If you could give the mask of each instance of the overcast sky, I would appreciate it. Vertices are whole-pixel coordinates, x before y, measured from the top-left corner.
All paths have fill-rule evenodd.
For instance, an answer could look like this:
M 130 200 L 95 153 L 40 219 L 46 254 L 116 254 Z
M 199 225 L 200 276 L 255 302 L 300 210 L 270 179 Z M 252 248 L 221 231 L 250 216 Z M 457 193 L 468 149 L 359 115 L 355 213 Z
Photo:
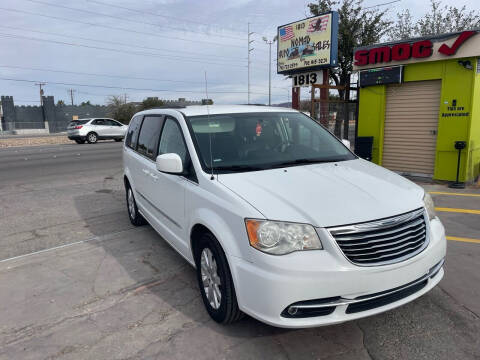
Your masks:
M 277 26 L 304 18 L 308 15 L 307 5 L 309 1 L 295 0 L 183 0 L 0 0 L 0 45 L 0 95 L 13 95 L 16 104 L 36 104 L 39 100 L 37 81 L 46 82 L 45 94 L 70 103 L 68 89 L 74 89 L 74 103 L 89 100 L 93 103 L 103 104 L 109 95 L 126 94 L 131 101 L 139 101 L 148 96 L 170 99 L 182 97 L 195 100 L 205 98 L 204 72 L 207 72 L 209 96 L 217 103 L 247 103 L 247 23 L 250 22 L 254 37 L 251 71 L 251 103 L 266 103 L 268 99 L 268 46 L 262 40 L 263 35 L 273 39 Z M 274 59 L 276 48 L 272 46 L 272 103 L 289 101 L 290 81 L 277 74 Z M 429 1 L 402 0 L 387 6 L 392 17 L 400 10 L 408 7 L 414 17 L 428 11 Z M 454 5 L 480 10 L 479 0 L 457 0 Z M 365 6 L 376 5 L 390 0 L 365 0 Z M 26 80 L 15 81 L 5 79 Z

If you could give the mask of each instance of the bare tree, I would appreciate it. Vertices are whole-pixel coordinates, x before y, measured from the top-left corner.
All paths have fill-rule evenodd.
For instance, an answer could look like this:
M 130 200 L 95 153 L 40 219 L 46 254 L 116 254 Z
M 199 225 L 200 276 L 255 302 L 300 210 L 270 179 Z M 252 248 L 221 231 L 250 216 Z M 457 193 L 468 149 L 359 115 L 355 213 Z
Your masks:
M 393 27 L 389 37 L 392 40 L 401 40 L 418 36 L 423 36 L 462 31 L 468 29 L 475 29 L 480 27 L 480 12 L 472 10 L 468 12 L 466 6 L 459 8 L 452 6 L 443 6 L 441 1 L 431 0 L 430 6 L 430 10 L 415 22 L 414 22 L 408 9 L 397 14 L 397 19 L 394 27 Z

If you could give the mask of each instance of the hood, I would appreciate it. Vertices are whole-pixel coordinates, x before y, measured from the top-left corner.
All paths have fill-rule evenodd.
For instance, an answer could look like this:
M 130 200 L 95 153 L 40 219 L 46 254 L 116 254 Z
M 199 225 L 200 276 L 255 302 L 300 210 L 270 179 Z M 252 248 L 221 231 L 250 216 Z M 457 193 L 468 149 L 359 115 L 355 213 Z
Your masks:
M 424 190 L 412 182 L 386 169 L 361 159 L 357 159 L 343 162 L 316 164 L 250 172 L 219 175 L 218 181 L 244 199 L 264 215 L 266 219 L 305 223 L 320 227 L 336 226 L 374 220 L 404 213 L 422 207 Z

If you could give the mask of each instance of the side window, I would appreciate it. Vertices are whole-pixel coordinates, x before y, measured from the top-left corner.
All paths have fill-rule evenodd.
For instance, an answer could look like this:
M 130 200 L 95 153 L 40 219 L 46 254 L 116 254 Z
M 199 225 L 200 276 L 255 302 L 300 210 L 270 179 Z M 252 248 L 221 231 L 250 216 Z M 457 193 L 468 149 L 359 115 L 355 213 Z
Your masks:
M 125 145 L 133 149 L 136 149 L 139 131 L 142 119 L 142 116 L 136 116 L 132 118 L 132 119 L 129 126 L 125 140 Z
M 157 152 L 158 141 L 162 127 L 164 116 L 145 116 L 141 127 L 138 139 L 137 152 L 150 158 L 155 159 Z
M 94 125 L 105 125 L 105 120 L 103 119 L 98 119 L 96 120 L 95 120 L 91 123 Z
M 179 155 L 184 165 L 187 163 L 187 149 L 184 141 L 182 132 L 177 122 L 171 118 L 167 118 L 165 122 L 164 128 L 159 143 L 158 154 L 175 153 Z

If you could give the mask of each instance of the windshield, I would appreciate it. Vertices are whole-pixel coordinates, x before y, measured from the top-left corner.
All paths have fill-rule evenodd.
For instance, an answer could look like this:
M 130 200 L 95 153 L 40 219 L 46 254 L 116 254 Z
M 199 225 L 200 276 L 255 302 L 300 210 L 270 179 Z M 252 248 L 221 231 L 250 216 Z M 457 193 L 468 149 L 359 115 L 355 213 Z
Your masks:
M 215 170 L 221 172 L 254 171 L 280 167 L 325 162 L 350 160 L 357 158 L 343 144 L 324 128 L 306 115 L 295 112 L 261 112 L 258 113 L 222 114 L 206 116 L 192 116 L 188 118 L 192 131 L 197 143 L 197 150 L 204 170 L 208 171 Z

